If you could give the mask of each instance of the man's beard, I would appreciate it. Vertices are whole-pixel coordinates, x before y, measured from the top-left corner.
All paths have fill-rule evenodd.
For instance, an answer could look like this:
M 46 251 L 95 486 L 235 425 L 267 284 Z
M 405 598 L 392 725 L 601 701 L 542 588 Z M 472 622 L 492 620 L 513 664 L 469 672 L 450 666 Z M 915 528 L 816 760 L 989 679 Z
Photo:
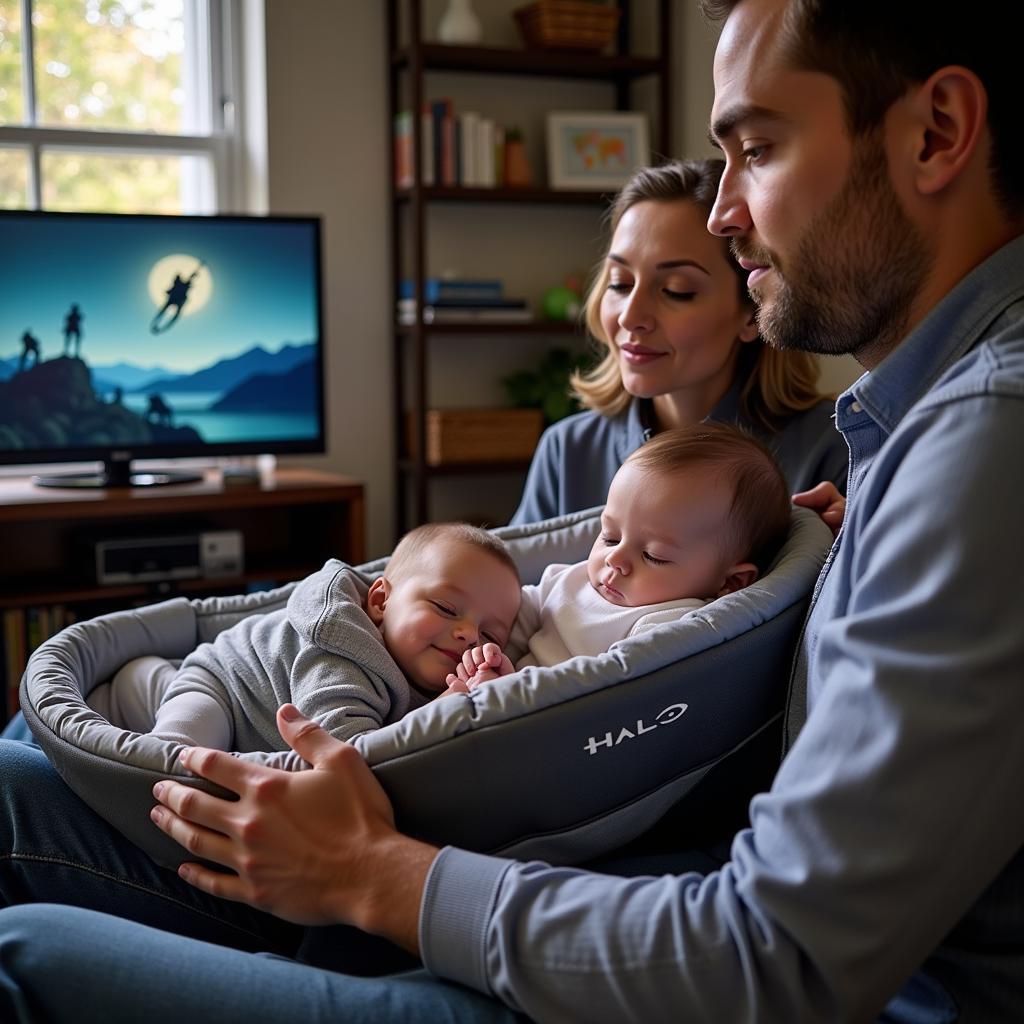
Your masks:
M 857 354 L 863 362 L 876 363 L 901 340 L 908 324 L 911 306 L 929 270 L 931 257 L 924 238 L 903 210 L 889 180 L 887 160 L 877 133 L 855 143 L 850 171 L 840 192 L 806 229 L 792 260 L 784 266 L 772 251 L 737 239 L 732 242 L 733 253 L 773 269 L 776 293 L 765 301 L 752 294 L 759 307 L 758 322 L 762 335 L 773 347 L 833 355 Z

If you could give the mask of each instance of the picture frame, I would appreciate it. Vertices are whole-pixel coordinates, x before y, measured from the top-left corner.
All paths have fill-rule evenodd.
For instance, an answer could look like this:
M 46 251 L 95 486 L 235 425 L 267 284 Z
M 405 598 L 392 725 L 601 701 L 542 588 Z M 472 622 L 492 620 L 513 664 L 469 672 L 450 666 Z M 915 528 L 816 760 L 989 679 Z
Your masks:
M 552 190 L 616 190 L 624 184 L 634 170 L 650 162 L 647 117 L 643 112 L 551 112 L 546 119 L 548 184 Z

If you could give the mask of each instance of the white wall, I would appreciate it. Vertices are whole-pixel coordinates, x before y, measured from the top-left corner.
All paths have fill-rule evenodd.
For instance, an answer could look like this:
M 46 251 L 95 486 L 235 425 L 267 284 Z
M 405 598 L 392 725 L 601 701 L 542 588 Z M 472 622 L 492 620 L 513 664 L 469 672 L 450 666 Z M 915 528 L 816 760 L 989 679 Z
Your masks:
M 389 549 L 393 534 L 390 303 L 387 71 L 385 56 L 385 3 L 376 0 L 265 0 L 269 211 L 279 213 L 320 213 L 324 218 L 329 455 L 290 460 L 360 477 L 368 485 L 367 550 L 371 556 Z M 707 124 L 712 99 L 711 66 L 716 30 L 701 21 L 694 0 L 677 0 L 675 35 L 676 151 L 707 156 Z M 550 222 L 551 210 L 520 217 L 493 247 L 510 290 L 538 291 L 543 283 L 535 264 L 536 242 Z M 580 269 L 574 252 L 594 253 L 600 240 L 591 218 L 571 210 L 559 220 L 558 238 L 568 247 L 543 274 Z M 509 12 L 523 0 L 473 0 L 484 24 L 486 43 L 516 45 L 518 36 Z M 537 131 L 539 109 L 546 103 L 544 80 L 524 80 L 505 101 Z M 494 381 L 467 381 L 468 360 L 453 346 L 439 356 L 435 371 L 442 381 L 466 381 L 466 391 L 480 387 L 493 393 Z M 456 243 L 437 252 L 438 262 L 458 262 L 459 236 L 477 234 L 474 216 L 455 208 L 448 221 Z M 853 362 L 830 362 L 825 386 L 838 390 L 857 374 Z M 425 0 L 425 24 L 428 35 L 435 31 L 444 0 Z M 431 82 L 431 96 L 463 88 L 452 75 Z M 507 216 L 509 210 L 496 208 L 487 215 Z M 593 97 L 580 95 L 572 102 L 591 103 Z M 559 106 L 569 102 L 560 85 Z M 464 260 L 457 269 L 472 269 Z M 507 350 L 495 359 L 510 359 Z
M 273 213 L 317 213 L 323 216 L 328 433 L 328 456 L 287 460 L 347 474 L 366 481 L 368 504 L 367 552 L 371 556 L 390 548 L 391 526 L 392 450 L 390 396 L 389 263 L 387 148 L 390 139 L 385 58 L 385 5 L 375 0 L 266 0 L 269 211 Z

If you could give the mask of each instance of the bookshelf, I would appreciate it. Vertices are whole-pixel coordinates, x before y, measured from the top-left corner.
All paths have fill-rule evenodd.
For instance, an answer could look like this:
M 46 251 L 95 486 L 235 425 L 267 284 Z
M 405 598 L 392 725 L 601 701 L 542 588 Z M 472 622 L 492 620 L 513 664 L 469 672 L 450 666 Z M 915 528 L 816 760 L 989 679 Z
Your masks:
M 114 488 L 82 491 L 35 487 L 27 478 L 0 479 L 0 534 L 3 538 L 4 570 L 0 580 L 0 646 L 4 701 L 0 708 L 0 724 L 17 708 L 17 688 L 28 654 L 47 636 L 73 621 L 120 608 L 138 606 L 175 596 L 198 597 L 214 593 L 235 594 L 251 587 L 282 583 L 308 575 L 333 556 L 355 563 L 364 560 L 364 495 L 361 481 L 306 469 L 279 468 L 253 485 L 224 485 L 219 469 L 207 471 L 199 482 L 151 488 Z M 114 538 L 128 534 L 160 537 L 197 528 L 240 530 L 244 539 L 244 571 L 232 576 L 102 586 L 97 584 L 88 541 L 100 534 Z
M 646 4 L 615 0 L 621 12 L 612 52 L 594 53 L 514 47 L 444 45 L 424 38 L 422 0 L 388 0 L 386 53 L 389 65 L 389 111 L 393 122 L 401 110 L 423 111 L 436 82 L 458 76 L 471 96 L 476 84 L 505 76 L 510 89 L 525 78 L 542 79 L 551 93 L 549 109 L 559 109 L 559 83 L 595 83 L 611 87 L 612 102 L 604 109 L 626 111 L 637 109 L 634 85 L 642 81 L 653 84 L 652 152 L 670 154 L 672 113 L 671 76 L 672 0 L 647 0 Z M 579 348 L 584 336 L 577 324 L 541 322 L 517 323 L 423 323 L 419 316 L 410 324 L 396 324 L 393 333 L 393 409 L 397 443 L 395 500 L 397 532 L 431 519 L 432 489 L 447 479 L 514 474 L 522 481 L 529 459 L 499 460 L 469 464 L 430 465 L 424 455 L 428 412 L 433 407 L 430 378 L 438 347 L 459 339 L 479 338 L 480 362 L 488 361 L 488 349 L 539 339 Z M 539 226 L 537 250 L 545 250 L 543 231 L 550 230 L 553 211 L 574 209 L 591 213 L 595 237 L 610 196 L 596 191 L 553 190 L 543 187 L 467 187 L 426 182 L 422 165 L 424 119 L 413 115 L 411 122 L 411 183 L 392 186 L 391 244 L 394 299 L 397 304 L 402 278 L 411 279 L 416 295 L 425 295 L 425 281 L 443 268 L 429 266 L 430 232 L 444 232 L 444 212 L 475 211 L 487 232 L 506 233 L 512 219 L 535 215 Z M 633 53 L 633 18 L 641 7 L 653 26 L 656 53 L 646 55 Z M 395 183 L 398 167 L 392 144 L 391 181 Z M 580 255 L 583 266 L 590 263 L 590 255 Z M 464 259 L 472 265 L 473 255 L 467 252 Z

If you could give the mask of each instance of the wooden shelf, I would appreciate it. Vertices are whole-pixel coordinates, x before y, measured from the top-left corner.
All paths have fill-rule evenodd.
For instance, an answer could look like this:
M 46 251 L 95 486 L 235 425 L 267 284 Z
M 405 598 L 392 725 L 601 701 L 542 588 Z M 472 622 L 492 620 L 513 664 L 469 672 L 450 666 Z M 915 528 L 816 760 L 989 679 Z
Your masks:
M 439 465 L 424 464 L 422 468 L 423 474 L 428 478 L 437 477 L 467 476 L 485 474 L 524 473 L 529 468 L 530 460 L 490 460 L 485 461 L 450 463 Z M 399 469 L 406 474 L 415 474 L 419 469 L 417 463 L 410 459 L 403 459 L 399 461 Z
M 435 323 L 422 325 L 424 333 L 459 335 L 473 334 L 484 335 L 583 335 L 583 329 L 573 322 L 553 322 L 541 321 L 524 323 L 475 321 L 469 322 Z M 417 325 L 401 325 L 396 328 L 398 334 L 408 336 L 415 333 Z
M 16 708 L 16 686 L 31 648 L 71 612 L 79 620 L 104 612 L 163 600 L 169 597 L 240 593 L 253 583 L 279 584 L 298 579 L 321 567 L 330 556 L 356 563 L 364 560 L 364 495 L 361 481 L 312 470 L 282 468 L 253 484 L 225 486 L 219 470 L 206 471 L 200 481 L 149 488 L 67 489 L 37 487 L 27 477 L 0 479 L 0 533 L 3 537 L 3 571 L 0 577 L 0 611 L 5 634 L 9 623 L 19 639 L 0 661 L 0 721 Z M 203 529 L 239 531 L 243 537 L 244 570 L 232 576 L 100 585 L 96 579 L 94 547 L 96 539 L 157 538 L 193 534 Z
M 489 202 L 500 203 L 547 205 L 607 205 L 612 197 L 612 193 L 596 191 L 560 190 L 532 187 L 515 188 L 509 187 L 483 188 L 433 185 L 421 187 L 417 192 L 426 202 L 483 203 Z M 413 189 L 401 189 L 396 191 L 395 199 L 400 203 L 411 202 L 417 191 Z
M 426 71 L 447 71 L 572 79 L 627 81 L 658 73 L 662 67 L 658 58 L 582 53 L 564 51 L 499 47 L 452 46 L 435 43 L 425 43 L 420 46 L 421 68 Z M 412 63 L 412 55 L 406 47 L 393 53 L 392 65 L 395 70 L 408 70 Z
M 422 0 L 388 0 L 384 56 L 389 72 L 389 114 L 411 120 L 411 143 L 422 147 L 410 162 L 407 151 L 398 152 L 389 138 L 391 181 L 398 180 L 396 155 L 402 156 L 402 179 L 409 187 L 392 187 L 390 204 L 391 274 L 397 293 L 400 281 L 412 279 L 419 294 L 425 294 L 425 281 L 441 268 L 431 265 L 442 249 L 431 245 L 431 237 L 453 223 L 460 232 L 473 220 L 493 250 L 495 238 L 516 228 L 516 216 L 530 218 L 554 234 L 559 230 L 548 211 L 558 211 L 575 226 L 581 214 L 593 214 L 594 228 L 612 200 L 612 192 L 505 187 L 485 188 L 424 183 L 422 162 L 426 131 L 433 141 L 434 122 L 406 114 L 432 109 L 434 87 L 443 92 L 437 71 L 468 75 L 451 90 L 463 111 L 477 109 L 484 118 L 502 108 L 495 94 L 524 90 L 526 77 L 551 80 L 525 90 L 534 109 L 522 115 L 533 119 L 531 134 L 541 130 L 540 114 L 563 108 L 558 97 L 575 95 L 581 82 L 605 111 L 634 111 L 652 106 L 651 145 L 653 153 L 672 154 L 673 100 L 672 78 L 673 0 L 647 0 L 643 17 L 636 17 L 632 0 L 616 0 L 620 13 L 612 52 L 593 53 L 507 46 L 451 46 L 423 39 L 425 5 Z M 399 534 L 415 524 L 431 520 L 445 495 L 430 483 L 441 478 L 525 472 L 527 461 L 427 465 L 423 456 L 410 454 L 425 444 L 402 444 L 409 423 L 422 435 L 431 403 L 431 364 L 439 337 L 484 339 L 474 359 L 494 359 L 496 343 L 513 349 L 515 339 L 538 339 L 521 347 L 532 355 L 535 349 L 585 340 L 586 332 L 581 323 L 491 322 L 480 320 L 393 326 L 393 425 L 402 454 L 395 476 L 395 519 Z M 459 256 L 477 277 L 502 277 L 500 256 L 490 256 L 498 266 L 475 265 L 472 251 Z M 632 32 L 642 24 L 653 28 L 653 42 L 637 56 Z M 544 238 L 536 237 L 538 263 L 545 262 Z M 521 287 L 509 279 L 509 292 L 519 294 Z M 501 82 L 481 82 L 483 76 L 498 76 Z M 432 180 L 451 180 L 450 176 L 434 173 Z M 457 213 L 458 206 L 471 213 L 470 219 Z M 542 277 L 531 272 L 525 279 L 536 281 Z M 538 310 L 539 295 L 529 294 Z M 552 268 L 552 276 L 566 273 Z
M 0 585 L 0 609 L 34 604 L 115 601 L 142 596 L 243 588 L 249 582 L 269 579 L 284 582 L 304 576 L 333 555 L 355 563 L 364 560 L 363 486 L 357 480 L 308 470 L 281 469 L 254 485 L 223 485 L 219 470 L 207 471 L 199 482 L 147 488 L 61 489 L 36 487 L 26 478 L 0 480 L 0 530 L 4 535 L 5 563 Z M 197 524 L 210 529 L 237 529 L 243 533 L 245 572 L 233 578 L 179 580 L 111 587 L 97 585 L 82 553 L 82 545 L 100 532 L 112 538 L 142 534 L 155 537 L 196 529 Z

